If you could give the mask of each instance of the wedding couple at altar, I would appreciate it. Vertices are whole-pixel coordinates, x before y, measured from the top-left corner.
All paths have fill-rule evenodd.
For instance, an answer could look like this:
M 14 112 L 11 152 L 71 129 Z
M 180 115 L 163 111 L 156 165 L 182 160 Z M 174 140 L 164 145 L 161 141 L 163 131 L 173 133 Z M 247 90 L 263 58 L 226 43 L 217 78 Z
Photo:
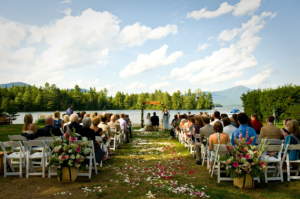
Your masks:
M 160 117 L 156 116 L 156 112 L 153 112 L 153 116 L 151 117 L 150 113 L 148 113 L 145 119 L 145 127 L 137 131 L 158 131 L 159 127 L 159 118 Z M 162 112 L 163 122 L 163 128 L 164 130 L 168 130 L 170 128 L 169 123 L 170 114 L 169 113 L 167 109 L 166 109 Z

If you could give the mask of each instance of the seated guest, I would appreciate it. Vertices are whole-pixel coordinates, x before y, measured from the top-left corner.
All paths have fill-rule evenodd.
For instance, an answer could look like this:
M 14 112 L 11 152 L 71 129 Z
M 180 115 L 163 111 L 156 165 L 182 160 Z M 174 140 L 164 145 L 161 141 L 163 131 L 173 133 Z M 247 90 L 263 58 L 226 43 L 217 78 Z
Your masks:
M 274 116 L 268 116 L 266 120 L 267 125 L 261 128 L 261 130 L 259 138 L 260 139 L 264 138 L 269 139 L 281 139 L 281 135 L 280 128 L 276 127 L 273 123 L 275 119 Z
M 82 135 L 77 139 L 81 140 L 83 138 L 81 137 L 86 137 L 86 138 L 94 143 L 94 148 L 96 160 L 97 163 L 100 164 L 102 160 L 107 161 L 105 160 L 109 160 L 109 158 L 105 157 L 104 153 L 101 148 L 101 144 L 100 142 L 96 140 L 95 135 L 96 135 L 94 130 L 90 128 L 92 124 L 92 120 L 88 117 L 87 117 L 83 119 L 82 124 L 83 122 L 83 127 L 79 130 L 79 134 Z
M 127 143 L 130 143 L 130 134 L 128 129 L 127 128 L 127 124 L 125 118 L 124 120 L 125 115 L 123 113 L 120 115 L 120 119 L 118 121 L 120 125 L 121 130 L 125 133 L 127 139 Z
M 188 122 L 184 123 L 183 128 L 186 135 L 188 138 L 188 134 L 190 131 L 190 127 L 192 124 L 191 120 L 192 116 L 187 116 L 187 121 Z
M 210 171 L 211 171 L 213 164 L 214 160 L 215 162 L 216 152 L 216 145 L 219 144 L 226 144 L 231 141 L 230 140 L 230 139 L 228 135 L 229 134 L 223 133 L 223 126 L 221 122 L 220 121 L 216 121 L 213 126 L 214 134 L 210 135 L 209 140 L 209 150 L 212 151 L 210 161 Z
M 283 122 L 283 126 L 285 127 L 280 130 L 281 134 L 281 138 L 285 138 L 285 133 L 289 133 L 287 129 L 287 122 L 292 120 L 292 118 L 288 118 L 290 117 L 286 118 Z
M 82 127 L 79 123 L 78 125 L 78 116 L 77 114 L 73 114 L 70 117 L 70 121 L 72 122 L 68 125 L 64 126 L 64 132 L 67 132 L 68 130 L 73 131 L 74 128 L 75 130 L 75 131 L 77 134 Z
M 231 143 L 234 147 L 235 146 L 235 142 L 234 138 L 240 139 L 239 138 L 240 133 L 242 133 L 242 137 L 245 138 L 248 131 L 248 135 L 247 142 L 248 142 L 250 138 L 254 137 L 253 141 L 252 139 L 252 144 L 255 145 L 256 141 L 256 133 L 254 129 L 248 126 L 247 127 L 248 116 L 244 113 L 239 113 L 237 119 L 240 125 L 233 133 L 231 139 Z
M 80 114 L 79 118 L 79 122 L 77 123 L 82 123 L 83 118 L 84 120 L 84 115 L 87 113 L 84 111 L 83 110 Z
M 213 122 L 214 120 L 214 114 L 213 114 L 209 116 L 210 122 Z
M 37 130 L 35 134 L 32 134 L 22 133 L 22 136 L 24 136 L 31 140 L 32 140 L 38 137 L 50 137 L 52 136 L 50 132 L 55 136 L 61 136 L 62 134 L 60 128 L 56 127 L 54 127 L 54 119 L 50 117 L 49 117 L 45 119 L 46 126 Z
M 210 125 L 210 121 L 209 117 L 202 117 L 203 125 L 202 129 L 201 127 L 201 123 L 199 127 L 200 138 L 200 142 L 196 144 L 195 143 L 196 155 L 196 164 L 201 165 L 201 145 L 203 141 L 204 137 L 208 138 L 207 139 L 211 136 L 210 135 L 214 134 L 214 131 L 213 126 Z M 194 124 L 195 133 L 196 135 L 197 131 L 196 124 L 195 126 Z
M 182 130 L 184 127 L 184 125 L 187 121 L 185 117 L 185 115 L 180 115 L 180 129 Z
M 23 133 L 32 134 L 36 133 L 37 130 L 36 127 L 33 123 L 33 118 L 31 114 L 26 114 L 24 117 L 24 124 L 22 128 L 22 131 Z
M 230 117 L 231 124 L 233 121 L 234 123 L 234 121 L 233 117 Z
M 94 112 L 94 114 L 97 118 L 98 113 L 96 112 Z
M 213 115 L 214 120 L 209 124 L 213 126 L 215 122 L 220 121 L 223 126 L 223 123 L 220 119 L 220 112 L 219 111 L 215 111 Z
M 256 113 L 253 113 L 251 116 L 251 121 L 255 131 L 256 131 L 257 134 L 260 134 L 261 129 L 263 126 L 263 125 L 258 119 L 258 117 Z
M 102 115 L 101 119 L 100 120 L 100 124 L 97 126 L 103 130 L 103 133 L 106 133 L 108 136 L 109 139 L 111 137 L 111 133 L 109 125 L 107 123 L 107 119 L 106 115 Z M 109 155 L 116 155 L 115 153 L 111 151 L 109 147 L 108 148 Z
M 153 112 L 153 115 L 150 119 L 151 122 L 153 127 L 155 127 L 158 132 L 159 126 L 159 118 L 160 117 L 156 116 L 156 112 Z
M 199 116 L 203 116 L 203 112 L 201 112 L 200 111 Z
M 118 119 L 119 120 L 120 119 L 120 115 L 118 114 L 114 114 L 115 116 L 116 121 L 114 122 L 119 123 Z
M 232 125 L 230 119 L 227 117 L 225 117 L 222 119 L 224 126 L 223 132 L 227 134 L 228 134 L 229 138 L 231 138 L 233 133 L 237 128 Z
M 228 115 L 224 113 L 222 114 L 221 115 L 221 119 L 223 122 L 223 118 L 228 117 Z
M 90 113 L 90 117 L 92 120 L 95 116 L 96 117 L 94 113 Z
M 100 129 L 98 126 L 100 123 L 100 119 L 98 117 L 94 117 L 92 120 L 92 126 L 90 127 L 93 131 L 94 129 L 95 135 L 96 136 L 102 136 L 103 132 L 101 127 Z
M 63 116 L 63 118 L 64 126 L 65 126 L 71 123 L 69 118 L 69 114 L 68 116 L 67 114 Z
M 62 119 L 60 119 L 60 112 L 59 111 L 55 111 L 54 116 L 55 117 L 54 120 L 54 126 L 56 127 L 63 128 L 64 125 Z
M 254 127 L 251 121 L 250 117 L 248 117 L 247 123 L 247 127 L 248 126 L 254 129 Z
M 234 121 L 232 123 L 233 126 L 237 128 L 239 127 L 239 124 L 237 118 L 237 114 L 232 114 L 232 117 Z
M 119 123 L 116 123 L 115 115 L 111 115 L 110 122 L 108 124 L 111 130 L 114 129 L 118 132 L 122 132 L 121 131 Z M 111 131 L 111 138 L 114 138 L 115 134 L 115 132 Z M 121 145 L 123 144 L 123 140 L 120 136 L 120 145 Z M 118 149 L 122 149 L 121 146 L 118 146 Z
M 289 144 L 291 145 L 300 144 L 300 136 L 299 125 L 298 121 L 294 120 L 291 120 L 287 122 L 287 126 L 288 132 L 289 133 L 285 132 L 285 145 Z M 298 150 L 293 150 L 289 152 L 289 156 L 290 160 L 300 160 L 300 151 Z

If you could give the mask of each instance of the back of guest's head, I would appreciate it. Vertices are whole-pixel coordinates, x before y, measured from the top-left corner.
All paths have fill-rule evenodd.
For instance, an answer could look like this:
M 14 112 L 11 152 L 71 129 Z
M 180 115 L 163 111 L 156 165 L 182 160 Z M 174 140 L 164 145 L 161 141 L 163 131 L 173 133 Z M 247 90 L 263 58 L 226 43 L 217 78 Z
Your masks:
M 239 121 L 238 120 L 237 117 L 238 119 L 238 115 L 236 114 L 232 114 L 232 117 L 235 122 Z
M 78 116 L 77 114 L 72 114 L 70 117 L 70 121 L 73 122 L 77 122 L 79 117 Z
M 94 112 L 94 115 L 97 116 L 99 114 L 96 112 Z
M 205 114 L 201 115 L 204 117 L 208 117 L 209 116 Z
M 83 118 L 86 113 L 86 111 L 82 111 L 80 114 L 80 118 Z
M 112 115 L 111 113 L 107 113 L 106 115 L 107 119 L 107 121 L 110 121 L 110 119 Z
M 102 115 L 102 117 L 100 119 L 101 122 L 106 123 L 107 122 L 107 118 L 106 115 Z
M 254 126 L 253 125 L 250 117 L 248 117 L 247 122 L 247 126 L 252 127 L 250 128 L 254 128 Z
M 80 112 L 75 113 L 79 116 L 77 117 L 80 117 Z
M 255 113 L 254 113 L 250 116 L 257 120 L 258 118 L 257 114 Z
M 87 118 L 84 118 L 82 122 L 83 126 L 83 127 L 90 128 L 92 124 L 92 121 L 90 117 L 85 117 Z
M 70 121 L 69 114 L 68 116 L 67 114 L 63 116 L 63 119 L 64 123 L 68 123 Z
M 231 125 L 231 122 L 229 118 L 228 117 L 224 117 L 222 120 L 225 128 L 226 126 Z
M 94 126 L 98 126 L 100 122 L 100 121 L 99 117 L 95 117 L 92 119 L 92 123 Z
M 55 111 L 54 114 L 55 119 L 56 118 L 60 118 L 60 112 L 59 111 Z
M 91 119 L 95 117 L 95 114 L 94 113 L 90 113 L 90 117 Z
M 285 126 L 289 120 L 290 121 L 293 119 L 289 117 L 285 119 L 283 123 L 284 123 Z
M 222 133 L 223 131 L 223 126 L 221 122 L 220 121 L 216 121 L 214 124 L 213 128 L 216 134 L 218 131 L 218 133 Z
M 153 115 L 156 116 L 156 112 L 153 112 Z
M 195 121 L 195 117 L 193 117 L 190 119 L 191 123 L 195 124 L 196 120 Z
M 97 117 L 100 119 L 102 116 L 102 114 L 100 113 L 98 113 Z
M 70 104 L 69 103 L 68 108 L 71 108 L 73 106 Z
M 119 114 L 115 114 L 115 116 L 116 120 L 120 119 L 120 115 Z
M 214 117 L 218 119 L 220 118 L 220 112 L 219 111 L 215 111 L 214 113 Z
M 247 124 L 248 120 L 248 116 L 244 113 L 239 113 L 238 116 L 238 120 L 240 123 L 241 124 Z
M 195 116 L 195 124 L 197 124 L 200 128 L 204 126 L 203 122 L 203 118 L 201 116 L 197 116 L 196 118 Z
M 200 112 L 200 115 L 203 115 L 203 112 Z
M 287 126 L 288 130 L 290 133 L 291 134 L 296 135 L 300 135 L 299 126 L 299 124 L 297 120 L 291 120 L 287 122 Z
M 174 115 L 174 119 L 178 119 L 177 115 Z
M 122 113 L 121 115 L 120 113 L 120 118 L 124 118 L 125 115 Z
M 267 120 L 272 123 L 273 123 L 275 119 L 274 116 L 271 115 L 267 117 Z
M 89 117 L 89 114 L 85 113 L 87 114 L 84 114 L 83 118 Z
M 33 119 L 31 114 L 26 114 L 24 117 L 24 123 L 26 124 L 33 123 Z
M 192 116 L 188 115 L 190 116 L 187 116 L 187 119 L 189 122 Z
M 51 117 L 47 117 L 45 120 L 46 125 L 48 125 L 53 126 L 54 124 L 54 119 Z
M 228 115 L 224 113 L 222 114 L 221 115 L 222 120 L 223 118 L 228 117 Z
M 234 121 L 233 117 L 230 117 L 230 121 L 233 122 Z
M 210 121 L 209 117 L 202 117 L 202 119 L 205 124 L 209 124 L 210 122 Z
M 214 115 L 212 115 L 210 116 L 210 120 L 212 123 L 215 119 L 214 120 Z

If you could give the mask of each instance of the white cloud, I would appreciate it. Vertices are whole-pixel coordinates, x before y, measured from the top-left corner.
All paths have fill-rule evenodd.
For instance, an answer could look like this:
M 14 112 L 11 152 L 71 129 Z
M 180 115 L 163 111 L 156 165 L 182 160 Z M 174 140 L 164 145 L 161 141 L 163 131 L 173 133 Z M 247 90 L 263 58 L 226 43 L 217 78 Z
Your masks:
M 264 18 L 271 18 L 275 14 L 263 12 L 260 16 L 253 16 L 246 24 L 242 24 L 242 28 L 234 28 L 235 31 L 229 30 L 226 31 L 235 35 L 230 37 L 232 38 L 237 35 L 240 35 L 240 40 L 226 48 L 222 48 L 218 50 L 213 52 L 211 56 L 208 56 L 203 59 L 191 62 L 186 66 L 182 68 L 174 68 L 171 72 L 170 77 L 176 77 L 180 81 L 189 81 L 190 83 L 197 84 L 199 83 L 204 84 L 212 84 L 224 82 L 238 77 L 242 75 L 245 69 L 254 67 L 258 64 L 255 57 L 252 53 L 259 42 L 261 38 L 254 35 L 257 33 L 264 27 L 265 23 Z M 222 37 L 225 36 L 221 33 L 219 36 L 219 39 L 225 40 L 229 37 Z M 234 34 L 236 30 L 237 34 Z
M 245 85 L 243 86 L 255 85 L 257 86 L 264 82 L 269 76 L 277 72 L 275 69 L 267 69 L 269 70 L 265 70 L 261 72 L 261 73 L 254 76 L 247 80 L 244 80 L 238 81 L 234 84 L 236 85 Z
M 181 90 L 178 88 L 177 88 L 167 91 L 171 96 L 173 93 L 179 91 L 177 90 Z
M 233 15 L 235 16 L 239 16 L 247 14 L 252 15 L 253 15 L 256 10 L 260 7 L 261 0 L 241 0 L 240 2 L 233 6 L 234 5 L 230 5 L 226 2 L 223 2 L 217 10 L 213 11 L 209 11 L 205 10 L 207 9 L 206 7 L 201 9 L 197 11 L 188 12 L 186 18 L 193 18 L 197 20 L 201 19 L 202 18 L 214 18 L 227 13 L 232 12 Z
M 138 55 L 137 60 L 138 61 L 132 62 L 123 69 L 119 74 L 121 78 L 124 78 L 136 75 L 150 70 L 156 68 L 160 66 L 163 66 L 171 64 L 177 61 L 178 58 L 182 56 L 182 52 L 181 51 L 177 51 L 173 53 L 167 57 L 166 53 L 168 48 L 168 45 L 164 44 L 160 49 L 155 50 L 149 54 L 142 54 Z
M 69 8 L 67 8 L 64 10 L 58 12 L 65 13 L 66 16 L 70 16 L 71 15 L 71 11 L 73 11 Z
M 24 29 L 15 25 L 17 24 L 13 22 L 5 23 L 1 23 L 0 21 L 0 30 L 1 34 L 0 41 L 0 46 L 2 45 L 7 48 L 9 49 L 10 48 L 19 45 L 22 40 L 25 39 L 26 35 L 26 33 Z
M 252 15 L 260 6 L 261 0 L 241 0 L 240 2 L 235 5 L 235 8 L 232 14 L 235 16 L 239 16 L 247 14 Z
M 197 11 L 193 11 L 187 14 L 186 18 L 193 18 L 197 20 L 201 19 L 202 18 L 214 18 L 227 13 L 231 12 L 234 8 L 234 6 L 230 5 L 226 2 L 223 2 L 220 6 L 216 11 L 209 11 L 205 10 L 207 9 L 206 7 L 201 9 L 202 10 Z
M 167 76 L 164 76 L 162 77 L 161 78 L 162 81 L 167 79 Z
M 37 61 L 37 66 L 52 70 L 68 68 L 81 67 L 90 65 L 101 64 L 104 66 L 106 62 L 105 60 L 110 50 L 117 50 L 122 49 L 127 46 L 139 46 L 149 39 L 160 39 L 170 34 L 177 34 L 177 25 L 167 25 L 164 27 L 158 27 L 154 29 L 136 23 L 133 25 L 125 26 L 120 32 L 120 20 L 115 16 L 108 12 L 97 12 L 89 8 L 81 13 L 79 16 L 65 16 L 64 18 L 55 20 L 49 24 L 42 27 L 32 26 L 30 30 L 31 34 L 27 40 L 29 44 L 34 43 L 39 43 L 45 41 L 49 48 L 45 50 Z
M 137 88 L 142 88 L 146 86 L 146 84 L 142 83 L 134 82 L 130 84 L 126 87 L 124 88 L 127 90 L 131 90 Z
M 160 76 L 158 74 L 156 78 L 159 79 L 160 79 Z
M 60 2 L 60 4 L 71 3 L 71 0 L 62 0 L 64 1 Z
M 206 39 L 208 40 L 214 39 L 214 36 L 211 36 Z
M 197 51 L 204 50 L 209 46 L 211 45 L 206 43 L 202 45 L 199 44 L 198 49 L 197 47 Z
M 167 87 L 172 85 L 167 81 L 164 82 L 156 83 L 150 86 L 149 89 L 152 91 L 160 89 L 164 87 Z

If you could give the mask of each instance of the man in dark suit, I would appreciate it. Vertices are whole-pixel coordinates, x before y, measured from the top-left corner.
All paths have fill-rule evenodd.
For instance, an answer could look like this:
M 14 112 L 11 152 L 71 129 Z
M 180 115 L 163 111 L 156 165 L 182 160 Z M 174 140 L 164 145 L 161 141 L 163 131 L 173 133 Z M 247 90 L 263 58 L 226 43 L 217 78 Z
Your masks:
M 151 122 L 153 127 L 157 127 L 156 128 L 158 132 L 159 124 L 159 118 L 160 117 L 156 116 L 156 112 L 154 112 L 152 117 L 151 118 Z
M 70 124 L 65 126 L 64 127 L 64 132 L 68 132 L 67 131 L 68 125 L 70 130 L 70 131 L 74 131 L 72 130 L 75 129 L 75 132 L 78 133 L 79 133 L 79 130 L 84 126 L 82 126 L 78 123 L 79 119 L 78 121 L 79 118 L 77 114 L 72 114 L 70 117 L 71 124 L 70 122 Z
M 22 133 L 22 136 L 24 136 L 31 140 L 32 140 L 38 137 L 50 137 L 52 136 L 50 132 L 55 136 L 61 136 L 62 134 L 60 128 L 56 127 L 54 127 L 54 119 L 49 117 L 48 119 L 47 117 L 45 121 L 46 125 L 46 126 L 37 130 L 38 131 L 34 134 L 32 134 Z

